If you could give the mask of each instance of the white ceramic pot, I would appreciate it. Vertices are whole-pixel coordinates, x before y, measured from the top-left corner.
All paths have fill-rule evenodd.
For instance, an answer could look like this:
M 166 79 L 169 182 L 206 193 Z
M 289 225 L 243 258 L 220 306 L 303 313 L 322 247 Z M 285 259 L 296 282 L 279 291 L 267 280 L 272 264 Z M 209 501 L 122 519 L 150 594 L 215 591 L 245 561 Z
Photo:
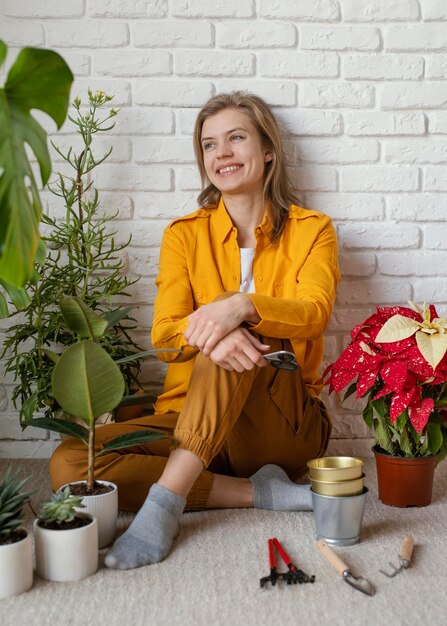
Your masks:
M 108 481 L 100 480 L 96 482 L 113 487 L 113 490 L 104 494 L 88 496 L 84 497 L 82 503 L 85 507 L 77 509 L 81 512 L 89 513 L 97 519 L 98 523 L 99 549 L 104 548 L 112 543 L 115 535 L 118 515 L 118 487 L 113 483 Z M 74 484 L 85 483 L 85 481 L 77 481 L 69 484 Z M 68 485 L 64 485 L 59 489 L 61 490 Z
M 34 529 L 36 564 L 36 572 L 40 577 L 50 581 L 60 582 L 75 581 L 82 579 L 95 573 L 98 568 L 98 527 L 96 518 L 92 518 L 91 523 L 83 527 L 66 530 L 52 530 L 40 527 L 37 519 L 34 523 Z
M 29 590 L 32 586 L 33 582 L 32 540 L 29 532 L 26 537 L 20 541 L 10 544 L 0 546 L 0 599 L 19 594 Z

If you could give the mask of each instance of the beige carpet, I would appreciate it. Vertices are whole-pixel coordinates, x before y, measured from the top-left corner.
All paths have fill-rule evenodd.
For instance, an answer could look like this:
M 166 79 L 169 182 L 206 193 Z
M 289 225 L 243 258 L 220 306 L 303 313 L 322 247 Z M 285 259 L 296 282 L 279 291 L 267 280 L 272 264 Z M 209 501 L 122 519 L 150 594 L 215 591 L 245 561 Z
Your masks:
M 447 460 L 436 469 L 433 503 L 428 507 L 417 509 L 401 509 L 385 506 L 377 499 L 374 460 L 367 458 L 365 472 L 370 492 L 366 507 L 362 540 L 358 545 L 337 550 L 355 572 L 370 579 L 376 587 L 376 596 L 369 597 L 349 587 L 315 549 L 315 531 L 312 513 L 283 513 L 249 510 L 225 510 L 185 514 L 173 553 L 163 563 L 127 572 L 109 571 L 102 566 L 96 575 L 77 583 L 50 583 L 35 576 L 34 587 L 26 594 L 0 601 L 0 626 L 86 626 L 92 624 L 96 626 L 226 626 L 347 625 L 370 625 L 417 626 L 445 623 L 447 610 L 447 594 L 445 590 L 447 546 Z M 275 588 L 259 589 L 259 578 L 268 574 L 267 538 L 277 536 L 299 567 L 316 576 L 315 584 L 288 586 L 279 583 Z M 37 506 L 49 495 L 47 460 L 20 460 L 12 463 L 31 475 L 32 487 L 37 490 L 32 502 Z M 390 560 L 396 563 L 401 540 L 408 531 L 415 537 L 412 567 L 393 579 L 386 578 L 377 570 L 387 567 Z M 125 528 L 132 516 L 120 515 L 120 527 Z M 10 461 L 0 460 L 0 475 Z M 28 512 L 27 527 L 32 524 L 32 515 Z

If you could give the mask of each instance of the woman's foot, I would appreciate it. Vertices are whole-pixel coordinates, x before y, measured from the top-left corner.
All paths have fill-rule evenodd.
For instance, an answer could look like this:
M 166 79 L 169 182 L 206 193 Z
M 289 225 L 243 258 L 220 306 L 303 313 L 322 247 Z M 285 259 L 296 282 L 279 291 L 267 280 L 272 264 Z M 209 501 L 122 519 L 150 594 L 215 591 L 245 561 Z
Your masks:
M 160 562 L 169 554 L 173 541 L 179 530 L 179 521 L 186 504 L 186 500 L 159 484 L 153 484 L 143 505 L 133 521 L 124 534 L 117 539 L 105 558 L 105 565 L 110 568 L 125 570 Z
M 276 465 L 270 464 L 262 467 L 253 475 L 250 477 L 253 487 L 254 508 L 266 509 L 280 511 L 309 511 L 313 510 L 313 506 L 311 493 L 309 485 L 299 485 L 291 481 L 284 470 Z

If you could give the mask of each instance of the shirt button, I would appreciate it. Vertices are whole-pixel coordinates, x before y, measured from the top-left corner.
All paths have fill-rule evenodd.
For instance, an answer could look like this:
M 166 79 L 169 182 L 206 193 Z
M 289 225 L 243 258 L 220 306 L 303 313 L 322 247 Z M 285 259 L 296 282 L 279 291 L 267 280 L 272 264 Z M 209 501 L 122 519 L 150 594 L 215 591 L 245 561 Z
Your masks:
M 233 276 L 233 281 L 237 281 L 238 280 L 236 276 Z
M 259 276 L 256 278 L 257 283 L 258 282 L 262 282 L 263 280 L 263 278 Z
M 196 295 L 197 299 L 201 299 L 202 298 L 202 294 L 201 293 L 197 293 Z

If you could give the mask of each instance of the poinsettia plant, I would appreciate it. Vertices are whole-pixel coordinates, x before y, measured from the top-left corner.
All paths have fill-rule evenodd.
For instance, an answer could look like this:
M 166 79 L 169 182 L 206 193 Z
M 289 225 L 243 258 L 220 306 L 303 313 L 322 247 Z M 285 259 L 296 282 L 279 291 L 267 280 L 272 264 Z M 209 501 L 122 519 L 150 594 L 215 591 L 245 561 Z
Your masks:
M 375 431 L 375 443 L 384 451 L 396 456 L 413 457 L 436 455 L 441 459 L 447 455 L 447 317 L 439 317 L 434 306 L 425 304 L 421 307 L 411 302 L 411 308 L 402 306 L 378 307 L 373 315 L 352 329 L 350 342 L 335 363 L 328 366 L 323 376 L 329 386 L 329 392 L 339 392 L 349 385 L 344 399 L 355 393 L 357 398 L 367 397 L 367 403 L 363 412 L 365 423 Z

